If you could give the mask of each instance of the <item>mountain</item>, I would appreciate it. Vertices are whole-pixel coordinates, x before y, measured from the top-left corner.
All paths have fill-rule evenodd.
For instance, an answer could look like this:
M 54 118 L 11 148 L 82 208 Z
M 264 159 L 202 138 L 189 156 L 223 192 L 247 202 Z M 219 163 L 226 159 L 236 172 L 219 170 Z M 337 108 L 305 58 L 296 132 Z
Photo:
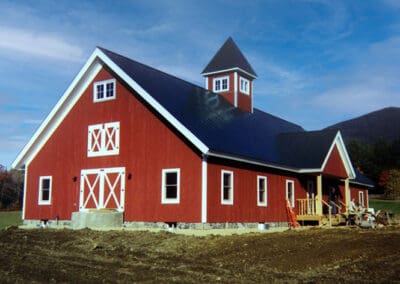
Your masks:
M 391 142 L 397 139 L 400 139 L 400 107 L 389 107 L 376 111 L 372 112 L 362 116 L 352 119 L 335 124 L 324 129 L 331 129 L 340 130 L 343 137 L 346 142 L 353 140 L 360 140 L 369 143 L 375 143 L 378 139 L 383 138 Z

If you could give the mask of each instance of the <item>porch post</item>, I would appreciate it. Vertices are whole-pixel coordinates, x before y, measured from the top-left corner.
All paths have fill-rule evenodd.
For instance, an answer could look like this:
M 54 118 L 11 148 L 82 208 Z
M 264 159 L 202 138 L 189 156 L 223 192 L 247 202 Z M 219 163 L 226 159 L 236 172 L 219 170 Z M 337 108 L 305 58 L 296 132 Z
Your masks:
M 345 190 L 345 197 L 346 211 L 346 215 L 348 212 L 348 205 L 349 207 L 351 197 L 350 192 L 349 182 L 349 178 L 347 178 L 344 180 Z
M 322 174 L 321 174 L 317 176 L 317 190 L 316 207 L 316 214 L 318 215 L 322 215 Z

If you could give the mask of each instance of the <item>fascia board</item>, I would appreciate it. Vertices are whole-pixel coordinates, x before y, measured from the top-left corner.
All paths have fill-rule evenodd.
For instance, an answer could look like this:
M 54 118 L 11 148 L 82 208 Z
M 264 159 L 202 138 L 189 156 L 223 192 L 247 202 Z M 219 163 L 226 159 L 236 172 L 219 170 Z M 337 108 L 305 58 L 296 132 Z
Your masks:
M 203 153 L 207 153 L 209 149 L 203 142 L 199 139 L 188 129 L 159 103 L 149 94 L 134 80 L 128 75 L 116 64 L 105 54 L 99 49 L 99 58 L 124 81 L 144 99 L 148 103 L 158 112 L 180 132 L 190 141 Z
M 238 71 L 245 74 L 254 79 L 255 79 L 258 77 L 238 67 L 234 67 L 234 68 L 225 69 L 211 72 L 204 73 L 200 73 L 202 74 L 200 75 L 207 76 L 215 74 L 225 73 L 234 71 Z
M 83 92 L 102 67 L 99 61 L 96 59 L 99 55 L 99 51 L 97 48 L 92 54 L 59 100 L 35 132 L 29 141 L 18 155 L 12 164 L 12 168 L 20 168 L 29 163 L 45 143 L 51 135 L 68 113 Z

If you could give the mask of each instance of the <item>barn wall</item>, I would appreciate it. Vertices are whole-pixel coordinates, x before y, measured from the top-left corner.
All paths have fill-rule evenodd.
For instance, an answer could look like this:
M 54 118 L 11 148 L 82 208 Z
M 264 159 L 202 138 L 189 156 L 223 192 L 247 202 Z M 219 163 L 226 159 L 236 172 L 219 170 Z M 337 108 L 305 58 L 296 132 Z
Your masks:
M 125 216 L 125 221 L 166 221 L 201 222 L 201 158 L 184 142 L 171 129 L 146 107 L 121 84 L 117 80 L 116 93 L 117 99 L 104 102 L 93 103 L 93 84 L 91 84 L 45 145 L 29 165 L 26 204 L 26 219 L 54 219 L 57 214 L 62 219 L 70 219 L 72 212 L 79 210 L 79 198 L 80 174 L 82 169 L 121 167 L 126 167 Z M 88 125 L 111 122 L 120 121 L 120 155 L 100 157 L 87 157 Z M 166 168 L 180 168 L 181 184 L 180 204 L 161 204 L 161 171 Z M 53 181 L 52 188 L 51 205 L 38 205 L 38 194 L 39 176 L 52 176 Z M 94 81 L 104 80 L 114 78 L 108 71 L 102 69 L 96 77 Z
M 228 164 L 214 163 L 208 163 L 208 196 L 207 200 L 208 208 L 207 214 L 209 223 L 220 222 L 287 222 L 286 203 L 285 199 L 286 195 L 286 179 L 294 180 L 295 186 L 295 197 L 297 200 L 299 192 L 304 192 L 304 188 L 302 188 L 302 184 L 296 176 L 285 175 L 264 169 L 258 169 L 242 167 L 236 167 Z M 221 205 L 221 170 L 233 171 L 234 175 L 234 200 L 233 205 Z M 268 177 L 268 194 L 267 198 L 268 202 L 266 207 L 257 205 L 257 175 Z

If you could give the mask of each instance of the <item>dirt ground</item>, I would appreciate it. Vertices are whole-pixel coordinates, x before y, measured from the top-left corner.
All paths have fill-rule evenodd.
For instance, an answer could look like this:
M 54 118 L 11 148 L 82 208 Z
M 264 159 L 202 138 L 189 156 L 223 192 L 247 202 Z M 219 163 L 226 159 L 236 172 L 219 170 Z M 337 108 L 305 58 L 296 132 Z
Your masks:
M 278 282 L 314 282 L 333 283 L 352 282 L 387 283 L 400 282 L 400 227 L 388 227 L 377 229 L 344 228 L 330 229 L 314 228 L 310 229 L 294 230 L 278 233 L 262 233 L 236 234 L 228 236 L 212 235 L 199 237 L 166 232 L 130 231 L 95 231 L 87 229 L 75 231 L 65 229 L 61 230 L 47 229 L 25 230 L 14 228 L 0 231 L 0 277 L 2 283 L 44 282 L 49 283 L 131 283 L 135 282 L 184 283 L 257 283 Z

